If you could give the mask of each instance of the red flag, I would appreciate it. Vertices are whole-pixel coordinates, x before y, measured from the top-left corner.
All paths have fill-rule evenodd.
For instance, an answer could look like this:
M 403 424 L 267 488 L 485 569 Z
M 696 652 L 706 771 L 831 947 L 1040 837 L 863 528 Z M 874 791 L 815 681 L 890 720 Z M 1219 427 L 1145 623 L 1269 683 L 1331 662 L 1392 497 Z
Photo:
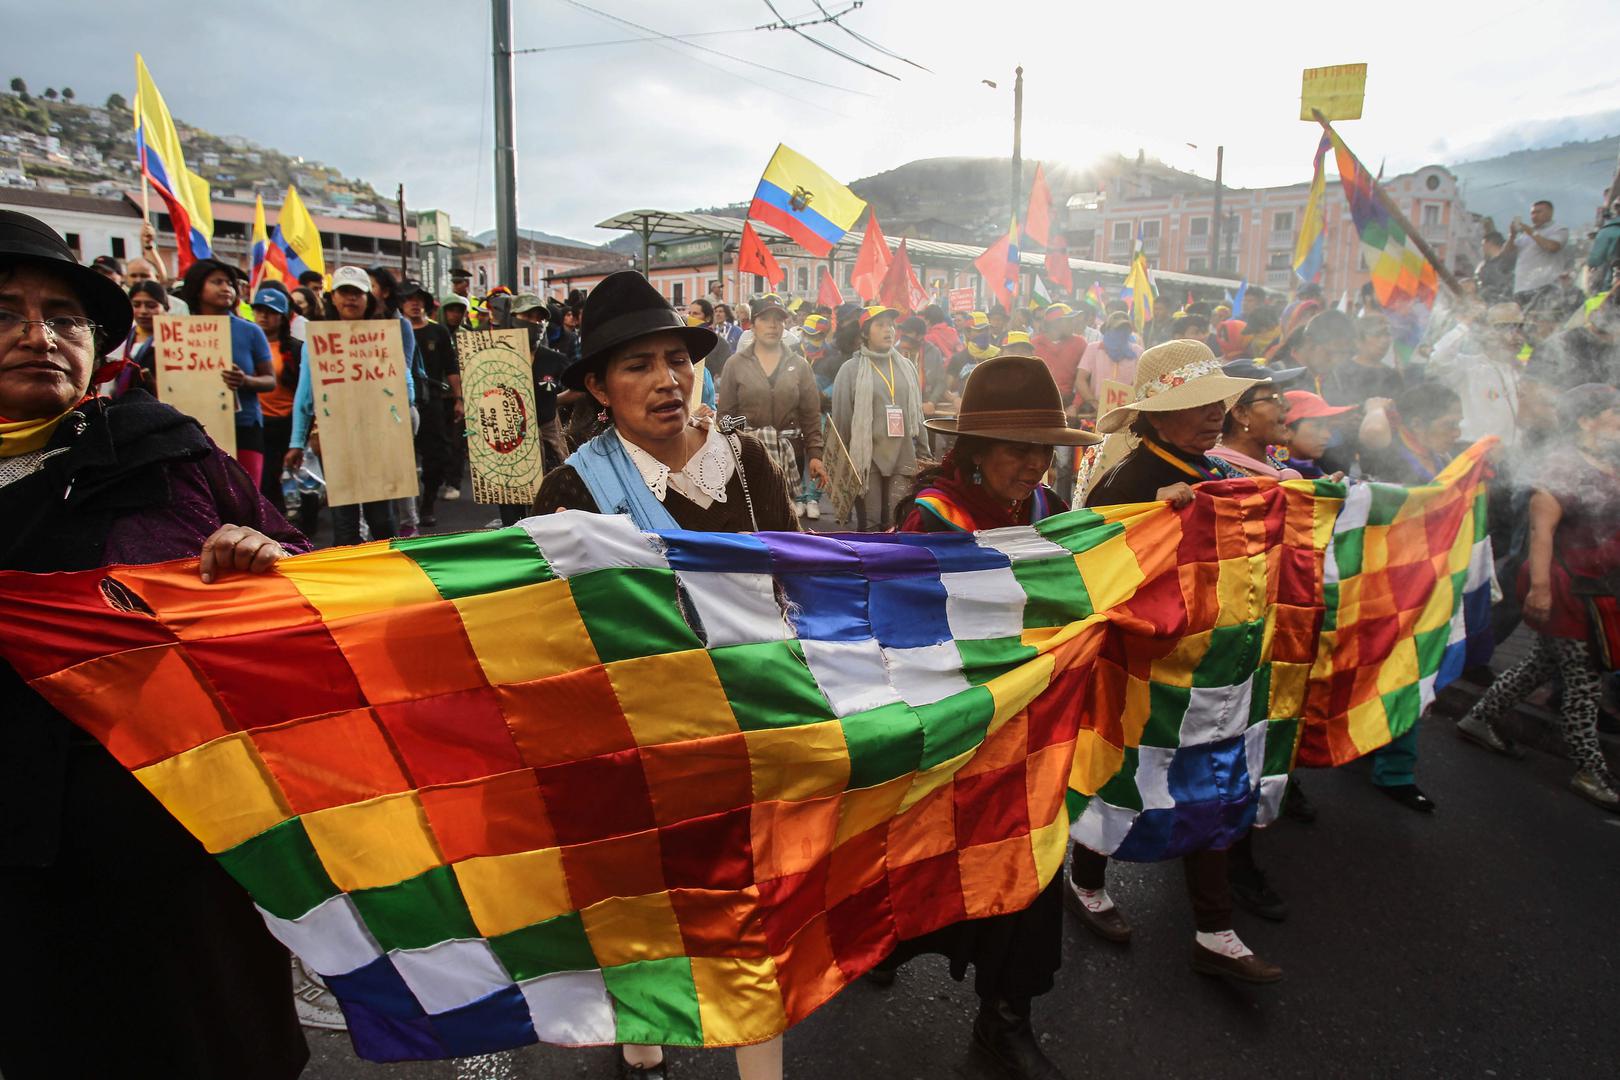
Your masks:
M 1050 191 L 1046 182 L 1042 165 L 1038 162 L 1030 191 L 1025 224 L 1025 235 L 1043 247 L 1050 246 L 1052 208 Z
M 929 296 L 917 278 L 910 262 L 906 241 L 903 238 L 883 278 L 878 293 L 879 303 L 906 313 L 912 313 L 929 302 Z
M 1013 238 L 1017 235 L 1017 221 L 1012 219 L 1008 232 L 986 250 L 974 261 L 974 265 L 985 282 L 993 296 L 1008 310 L 1012 309 L 1019 276 L 1019 255 Z
M 777 285 L 786 277 L 783 269 L 752 228 L 751 223 L 745 222 L 738 257 L 738 268 L 741 273 L 751 273 L 762 277 L 773 286 Z
M 859 299 L 863 301 L 877 297 L 883 280 L 889 267 L 890 252 L 873 210 L 870 214 L 852 276 L 852 285 Z
M 833 310 L 843 303 L 843 297 L 828 269 L 824 265 L 820 270 L 820 274 L 817 301 L 818 306 L 825 306 Z
M 1046 276 L 1053 285 L 1067 293 L 1072 293 L 1074 288 L 1072 273 L 1070 266 L 1066 237 L 1060 231 L 1053 238 L 1045 257 Z

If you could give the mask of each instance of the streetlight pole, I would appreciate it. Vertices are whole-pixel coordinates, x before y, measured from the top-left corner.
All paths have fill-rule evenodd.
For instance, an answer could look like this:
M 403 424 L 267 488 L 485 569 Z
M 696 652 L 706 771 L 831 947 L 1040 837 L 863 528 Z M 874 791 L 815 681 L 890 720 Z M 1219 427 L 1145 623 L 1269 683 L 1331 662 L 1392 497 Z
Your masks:
M 1022 113 L 1023 69 L 1020 65 L 1015 69 L 1013 139 L 1011 166 L 1011 197 L 1010 201 L 1012 222 L 1016 223 L 1021 217 L 1022 170 L 1021 153 L 1021 129 Z M 1015 281 L 1014 296 L 1019 291 L 1018 286 L 1021 282 L 1022 272 L 1019 268 Z M 1018 241 L 1016 235 L 1012 241 Z
M 1218 277 L 1222 275 L 1220 242 L 1221 238 L 1223 191 L 1223 172 L 1224 146 L 1218 146 L 1215 178 L 1213 212 L 1211 235 L 1212 263 L 1212 276 Z
M 493 52 L 493 77 L 495 144 L 495 208 L 497 239 L 497 283 L 515 287 L 517 279 L 517 212 L 516 203 L 514 109 L 512 70 L 513 17 L 510 0 L 491 0 Z

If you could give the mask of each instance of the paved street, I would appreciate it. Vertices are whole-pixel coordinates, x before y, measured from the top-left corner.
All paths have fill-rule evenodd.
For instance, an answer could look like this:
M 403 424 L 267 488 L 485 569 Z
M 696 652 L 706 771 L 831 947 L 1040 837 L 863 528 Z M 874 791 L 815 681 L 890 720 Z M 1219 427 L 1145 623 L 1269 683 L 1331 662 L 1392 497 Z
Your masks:
M 1111 946 L 1069 922 L 1059 986 L 1036 1007 L 1049 1052 L 1074 1077 L 1550 1077 L 1613 1076 L 1620 1070 L 1620 932 L 1620 821 L 1568 792 L 1566 762 L 1539 752 L 1520 762 L 1494 757 L 1456 740 L 1445 717 L 1435 717 L 1422 732 L 1419 781 L 1440 806 L 1430 817 L 1394 805 L 1371 787 L 1363 764 L 1303 776 L 1321 814 L 1314 826 L 1283 822 L 1259 836 L 1257 854 L 1293 910 L 1287 922 L 1272 925 L 1239 913 L 1238 931 L 1259 953 L 1286 967 L 1286 981 L 1271 988 L 1235 988 L 1189 972 L 1192 923 L 1176 865 L 1115 866 L 1112 889 L 1137 930 L 1130 947 Z M 891 991 L 855 985 L 787 1035 L 788 1075 L 835 1078 L 988 1076 L 965 1051 L 976 1000 L 969 985 L 950 981 L 943 960 L 929 958 L 909 964 Z M 312 1032 L 310 1078 L 613 1077 L 613 1051 L 530 1048 L 501 1063 L 469 1068 L 450 1063 L 378 1067 L 356 1061 L 345 1036 Z M 674 1051 L 672 1075 L 696 1078 L 736 1076 L 729 1052 Z M 444 528 L 482 524 L 494 511 L 459 501 L 441 507 Z

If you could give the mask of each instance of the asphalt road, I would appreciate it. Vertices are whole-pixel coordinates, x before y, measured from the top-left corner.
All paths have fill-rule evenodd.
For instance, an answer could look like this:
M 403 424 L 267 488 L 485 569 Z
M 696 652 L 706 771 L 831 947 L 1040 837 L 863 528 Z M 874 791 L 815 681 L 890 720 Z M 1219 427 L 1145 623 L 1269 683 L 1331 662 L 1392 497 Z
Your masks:
M 1568 763 L 1538 752 L 1518 762 L 1492 756 L 1455 739 L 1448 719 L 1436 716 L 1420 732 L 1419 782 L 1439 805 L 1432 817 L 1402 809 L 1372 788 L 1365 764 L 1302 774 L 1320 816 L 1312 826 L 1283 821 L 1258 836 L 1257 856 L 1292 909 L 1287 922 L 1270 924 L 1239 912 L 1237 930 L 1252 947 L 1287 970 L 1284 981 L 1272 987 L 1236 987 L 1189 972 L 1192 921 L 1178 865 L 1114 865 L 1110 888 L 1137 931 L 1129 947 L 1110 946 L 1069 921 L 1058 987 L 1035 1007 L 1047 1051 L 1072 1077 L 1149 1078 L 1581 1077 L 1620 1074 L 1620 820 L 1567 791 Z M 891 990 L 853 985 L 786 1036 L 788 1076 L 840 1080 L 990 1076 L 966 1050 L 976 1000 L 969 985 L 952 982 L 940 958 L 925 958 L 908 964 Z M 375 1066 L 356 1060 L 344 1035 L 311 1031 L 309 1079 L 614 1077 L 614 1050 L 531 1047 L 496 1061 Z M 735 1077 L 729 1051 L 672 1051 L 672 1077 Z M 440 505 L 441 530 L 479 526 L 494 515 L 463 500 Z

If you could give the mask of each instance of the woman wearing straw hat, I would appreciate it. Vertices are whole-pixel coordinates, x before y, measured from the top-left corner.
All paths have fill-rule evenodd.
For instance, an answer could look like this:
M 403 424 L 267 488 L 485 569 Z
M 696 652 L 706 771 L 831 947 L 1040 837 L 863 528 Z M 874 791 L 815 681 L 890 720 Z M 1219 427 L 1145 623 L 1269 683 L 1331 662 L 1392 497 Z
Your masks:
M 1097 431 L 1110 434 L 1127 431 L 1139 442 L 1120 463 L 1106 472 L 1086 496 L 1087 506 L 1164 501 L 1181 508 L 1193 500 L 1192 483 L 1244 475 L 1227 463 L 1207 455 L 1221 437 L 1228 409 L 1260 381 L 1228 375 L 1206 343 L 1179 339 L 1147 349 L 1138 362 L 1133 400 L 1100 416 Z M 1287 911 L 1252 862 L 1245 837 L 1234 863 L 1237 880 L 1229 880 L 1227 850 L 1207 850 L 1183 856 L 1183 864 L 1197 932 L 1192 964 L 1195 971 L 1253 983 L 1275 982 L 1282 977 L 1282 969 L 1256 956 L 1232 930 L 1232 904 L 1235 891 L 1254 912 L 1277 919 Z M 1107 858 L 1075 843 L 1065 903 L 1093 933 L 1113 942 L 1128 943 L 1132 931 L 1104 887 Z

